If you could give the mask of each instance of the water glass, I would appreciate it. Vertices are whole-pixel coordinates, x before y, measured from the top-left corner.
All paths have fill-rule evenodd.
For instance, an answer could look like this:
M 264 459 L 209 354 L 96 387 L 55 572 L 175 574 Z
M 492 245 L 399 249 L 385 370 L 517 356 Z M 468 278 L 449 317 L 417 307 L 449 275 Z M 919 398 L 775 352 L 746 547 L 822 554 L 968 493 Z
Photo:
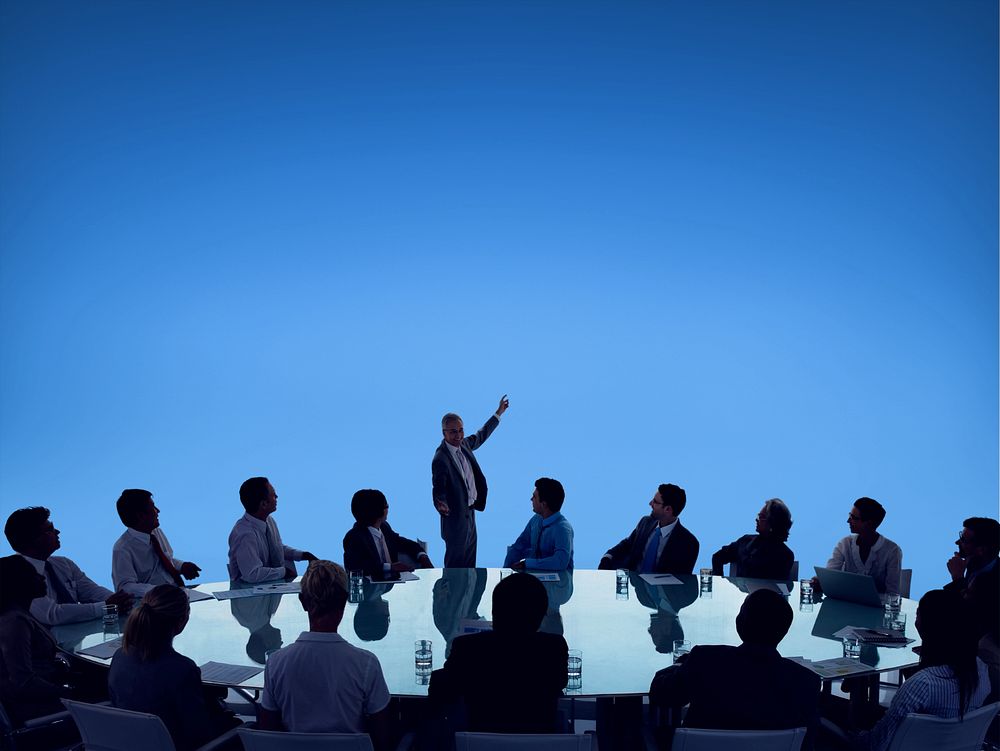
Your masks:
M 629 584 L 628 571 L 619 568 L 616 572 L 616 599 L 621 600 L 629 600 Z
M 855 636 L 843 637 L 843 656 L 849 658 L 860 659 L 861 655 L 861 644 L 859 639 Z
M 118 605 L 110 604 L 105 604 L 102 609 L 102 619 L 105 630 L 112 627 L 117 630 L 119 623 Z
M 813 603 L 813 587 L 810 579 L 803 579 L 799 581 L 800 602 L 805 603 Z
M 711 599 L 713 587 L 713 568 L 701 568 L 699 576 L 700 586 L 700 597 L 706 599 Z
M 906 613 L 901 612 L 892 613 L 886 620 L 884 625 L 892 631 L 901 634 L 905 633 L 906 621 Z
M 567 669 L 568 675 L 567 689 L 578 689 L 582 688 L 582 650 L 572 649 L 568 651 Z
M 429 640 L 417 640 L 415 643 L 415 668 L 418 676 L 429 676 L 432 670 L 433 659 L 432 650 L 432 642 Z
M 692 646 L 690 640 L 673 640 L 673 658 L 675 662 L 681 657 L 687 654 L 691 651 Z
M 360 603 L 363 598 L 363 586 L 364 576 L 363 571 L 359 570 L 350 571 L 349 578 L 349 595 L 348 599 L 350 603 L 355 604 Z

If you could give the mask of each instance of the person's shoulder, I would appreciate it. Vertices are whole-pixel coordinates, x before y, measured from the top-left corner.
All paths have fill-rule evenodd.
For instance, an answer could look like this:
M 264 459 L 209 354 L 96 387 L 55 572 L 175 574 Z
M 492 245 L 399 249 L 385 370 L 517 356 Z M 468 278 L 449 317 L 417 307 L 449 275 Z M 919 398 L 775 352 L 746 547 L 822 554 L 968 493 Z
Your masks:
M 54 566 L 60 566 L 72 569 L 73 570 L 80 570 L 78 565 L 70 558 L 66 556 L 57 556 L 53 555 L 48 558 L 48 561 Z
M 678 518 L 674 533 L 686 537 L 696 540 L 697 539 L 691 530 L 685 526 L 679 518 Z
M 432 461 L 441 461 L 448 458 L 448 452 L 446 443 L 442 440 L 435 449 Z
M 125 546 L 129 536 L 127 528 L 116 540 L 113 546 L 113 551 L 119 551 Z

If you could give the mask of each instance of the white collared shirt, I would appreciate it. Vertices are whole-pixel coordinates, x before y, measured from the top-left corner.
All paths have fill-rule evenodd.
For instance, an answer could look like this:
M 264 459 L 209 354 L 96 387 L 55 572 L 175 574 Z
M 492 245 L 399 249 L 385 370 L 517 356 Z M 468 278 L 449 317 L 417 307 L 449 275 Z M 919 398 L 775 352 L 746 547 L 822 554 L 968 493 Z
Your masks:
M 450 444 L 446 444 L 451 453 L 454 462 L 465 480 L 468 498 L 468 505 L 472 506 L 477 499 L 477 492 L 474 475 L 469 457 L 465 457 L 460 447 L 455 447 Z
M 847 572 L 872 576 L 880 593 L 899 593 L 902 558 L 902 551 L 897 544 L 881 535 L 871 549 L 866 561 L 861 562 L 859 546 L 856 541 L 857 535 L 851 534 L 840 540 L 835 547 L 826 567 Z
M 379 661 L 371 652 L 353 646 L 336 633 L 306 631 L 301 633 L 296 641 L 272 654 L 265 665 L 264 688 L 259 704 L 266 710 L 279 712 L 283 723 L 291 732 L 315 733 L 319 732 L 366 733 L 365 717 L 383 710 L 389 704 L 390 697 Z
M 49 626 L 90 620 L 102 616 L 104 601 L 114 593 L 90 580 L 71 559 L 60 556 L 50 556 L 48 560 L 63 586 L 78 602 L 58 604 L 53 585 L 45 571 L 45 561 L 21 555 L 34 567 L 36 571 L 46 577 L 48 592 L 44 597 L 35 598 L 31 603 L 30 612 L 38 621 Z
M 372 535 L 375 545 L 383 564 L 383 571 L 387 572 L 391 570 L 392 563 L 391 559 L 387 561 L 386 558 L 388 548 L 384 541 L 384 536 L 380 529 L 369 525 L 368 530 Z
M 151 543 L 151 535 L 129 527 L 114 543 L 112 561 L 112 577 L 115 588 L 140 598 L 153 587 L 162 584 L 175 584 L 174 579 L 161 562 Z M 157 539 L 165 556 L 170 559 L 178 573 L 183 562 L 174 558 L 172 549 L 162 529 L 158 527 L 151 532 Z
M 254 583 L 283 578 L 286 572 L 285 566 L 271 567 L 266 565 L 269 555 L 267 532 L 269 527 L 276 543 L 283 551 L 285 562 L 303 560 L 302 551 L 283 544 L 273 517 L 269 515 L 265 521 L 260 520 L 246 512 L 236 523 L 229 537 L 228 571 L 231 579 Z

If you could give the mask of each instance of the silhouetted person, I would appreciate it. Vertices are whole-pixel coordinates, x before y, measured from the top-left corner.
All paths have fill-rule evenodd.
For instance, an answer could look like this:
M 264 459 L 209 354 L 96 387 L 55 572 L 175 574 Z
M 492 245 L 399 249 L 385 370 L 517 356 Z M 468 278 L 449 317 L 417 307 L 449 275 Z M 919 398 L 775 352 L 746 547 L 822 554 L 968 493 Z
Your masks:
M 826 566 L 828 568 L 873 577 L 878 592 L 899 594 L 902 562 L 902 551 L 897 544 L 876 531 L 886 516 L 885 508 L 876 500 L 866 497 L 855 500 L 847 520 L 851 533 L 838 542 Z M 811 582 L 816 590 L 820 587 L 818 579 L 814 577 Z
M 429 692 L 432 702 L 439 707 L 464 706 L 465 729 L 475 732 L 524 733 L 548 733 L 557 731 L 557 702 L 567 682 L 567 645 L 562 636 L 540 633 L 538 629 L 547 608 L 547 598 L 543 585 L 531 574 L 515 574 L 502 580 L 493 591 L 493 631 L 462 635 L 453 641 L 451 653 L 442 668 L 432 673 Z
M 71 695 L 64 683 L 68 676 L 68 664 L 59 658 L 55 638 L 29 612 L 32 601 L 46 595 L 45 577 L 20 555 L 0 558 L 0 677 L 0 700 L 16 726 L 22 725 L 25 720 L 63 710 L 60 699 Z
M 565 497 L 563 486 L 559 481 L 549 478 L 538 478 L 531 499 L 533 515 L 520 535 L 508 549 L 504 566 L 519 570 L 529 569 L 554 571 L 573 570 L 573 528 L 561 512 Z
M 795 555 L 786 545 L 792 523 L 791 514 L 784 502 L 777 498 L 766 501 L 756 518 L 756 534 L 746 535 L 720 549 L 712 557 L 713 574 L 722 576 L 725 563 L 732 563 L 731 576 L 736 577 L 767 579 L 788 579 Z
M 776 647 L 788 632 L 794 613 L 785 598 L 772 590 L 760 589 L 747 596 L 736 619 L 736 629 L 743 643 L 739 647 L 717 645 L 695 646 L 682 662 L 657 672 L 650 687 L 650 703 L 664 709 L 689 705 L 684 727 L 741 730 L 765 730 L 807 727 L 813 732 L 818 722 L 818 705 L 821 682 L 818 676 L 806 668 L 780 656 Z
M 283 544 L 275 521 L 272 516 L 277 507 L 277 494 L 266 477 L 254 477 L 245 481 L 240 488 L 240 500 L 246 512 L 236 523 L 229 537 L 229 557 L 228 568 L 230 579 L 253 583 L 284 578 L 294 578 L 296 574 L 294 562 L 301 560 L 312 561 L 317 559 L 312 553 L 295 549 Z
M 922 641 L 918 671 L 904 682 L 896 692 L 885 715 L 869 733 L 864 733 L 854 740 L 857 747 L 879 751 L 888 748 L 899 725 L 909 713 L 927 714 L 945 718 L 958 718 L 982 706 L 991 688 L 986 666 L 976 655 L 978 638 L 969 620 L 959 593 L 932 589 L 919 600 L 915 624 Z
M 463 420 L 455 413 L 446 413 L 441 421 L 443 440 L 435 451 L 432 461 L 432 495 L 434 506 L 440 515 L 441 535 L 446 547 L 444 566 L 474 568 L 476 564 L 477 538 L 475 511 L 485 511 L 488 488 L 485 477 L 473 453 L 486 441 L 499 424 L 501 417 L 510 404 L 505 394 L 496 411 L 476 434 L 465 438 Z
M 108 674 L 108 686 L 113 705 L 123 709 L 154 714 L 161 718 L 179 751 L 197 748 L 240 723 L 233 715 L 223 710 L 216 697 L 206 693 L 199 667 L 189 658 L 174 651 L 172 642 L 175 636 L 182 632 L 188 621 L 190 608 L 186 593 L 172 584 L 161 584 L 150 589 L 130 615 L 124 629 L 121 648 L 114 654 Z M 239 741 L 233 743 L 225 748 L 240 748 Z
M 115 588 L 140 598 L 155 586 L 161 584 L 172 584 L 183 587 L 183 578 L 194 579 L 200 574 L 200 566 L 173 557 L 173 549 L 159 525 L 159 512 L 149 491 L 140 489 L 125 489 L 116 503 L 117 510 L 123 524 L 128 528 L 114 544 L 112 559 L 112 575 Z
M 372 653 L 350 645 L 336 632 L 343 618 L 348 595 L 347 575 L 342 567 L 329 561 L 319 560 L 310 564 L 302 579 L 299 600 L 309 619 L 309 630 L 301 633 L 295 642 L 273 654 L 266 664 L 259 714 L 261 728 L 267 730 L 286 729 L 293 732 L 369 733 L 376 751 L 383 751 L 391 746 L 388 707 L 390 697 L 378 659 Z
M 998 558 L 1000 551 L 1000 524 L 993 518 L 973 517 L 963 521 L 963 529 L 956 541 L 959 550 L 946 564 L 952 580 L 944 588 L 958 594 L 967 605 L 977 636 L 983 640 L 981 648 L 995 656 L 1000 640 L 1000 569 Z
M 626 569 L 643 573 L 692 574 L 699 551 L 699 543 L 695 536 L 680 523 L 679 516 L 686 506 L 686 492 L 675 484 L 660 484 L 649 504 L 652 512 L 640 520 L 631 534 L 606 552 L 599 564 L 599 569 Z
M 123 592 L 113 592 L 95 583 L 69 558 L 51 555 L 60 547 L 60 532 L 49 519 L 50 511 L 42 506 L 15 510 L 6 521 L 5 534 L 12 548 L 29 562 L 46 579 L 47 593 L 31 602 L 31 614 L 43 624 L 49 626 L 101 618 L 105 604 L 115 605 L 121 610 L 127 609 L 132 603 L 131 596 Z
M 400 553 L 407 555 L 421 568 L 432 568 L 433 564 L 419 543 L 397 534 L 387 522 L 389 506 L 386 497 L 380 490 L 364 489 L 356 492 L 351 500 L 351 510 L 356 522 L 343 539 L 345 569 L 349 571 L 360 570 L 374 579 L 390 578 L 393 573 L 413 570 L 413 566 L 399 560 Z

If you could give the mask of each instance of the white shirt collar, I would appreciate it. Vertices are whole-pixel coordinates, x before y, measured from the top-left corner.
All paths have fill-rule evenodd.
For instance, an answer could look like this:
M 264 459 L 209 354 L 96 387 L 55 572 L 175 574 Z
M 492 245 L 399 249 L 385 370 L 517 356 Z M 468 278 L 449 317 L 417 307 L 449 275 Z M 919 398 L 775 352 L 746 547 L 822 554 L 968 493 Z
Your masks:
M 253 526 L 258 529 L 266 529 L 266 520 L 261 520 L 255 517 L 248 513 L 245 513 L 243 518 L 249 522 Z
M 382 538 L 383 534 L 380 529 L 369 525 L 368 530 L 373 536 L 377 538 Z
M 44 573 L 45 565 L 46 562 L 42 560 L 33 558 L 24 554 L 20 554 L 24 559 L 31 563 L 38 573 Z
M 334 643 L 345 642 L 344 638 L 335 632 L 319 632 L 305 631 L 301 633 L 296 641 L 301 642 L 305 642 L 309 641 L 316 642 L 330 642 Z
M 675 518 L 670 524 L 659 527 L 659 531 L 662 537 L 667 535 L 671 533 L 675 527 L 679 519 Z
M 150 534 L 141 532 L 133 528 L 127 528 L 126 533 L 129 536 L 141 541 L 146 544 L 150 544 Z

